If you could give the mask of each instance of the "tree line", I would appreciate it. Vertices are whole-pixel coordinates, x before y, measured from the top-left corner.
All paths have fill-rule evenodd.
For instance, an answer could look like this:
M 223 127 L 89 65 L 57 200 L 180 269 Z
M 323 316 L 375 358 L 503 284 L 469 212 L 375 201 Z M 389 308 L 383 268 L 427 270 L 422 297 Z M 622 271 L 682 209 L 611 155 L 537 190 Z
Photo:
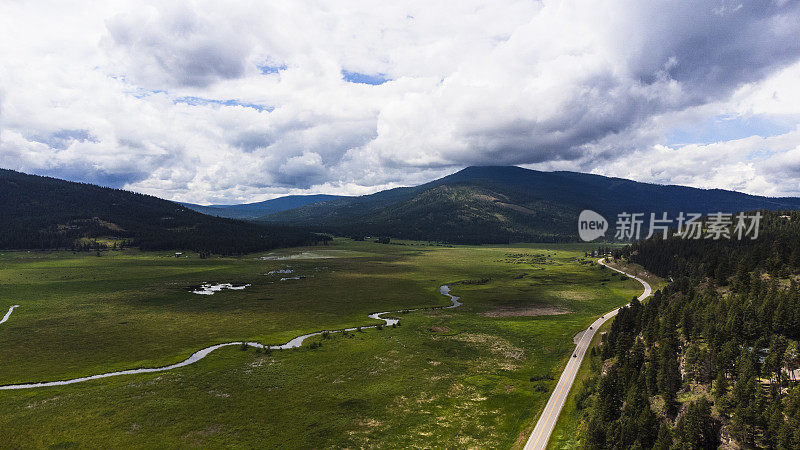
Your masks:
M 636 263 L 674 281 L 641 304 L 635 298 L 629 306 L 621 310 L 602 340 L 600 350 L 589 353 L 594 375 L 586 381 L 575 399 L 581 417 L 580 440 L 585 448 L 715 448 L 722 443 L 734 443 L 747 448 L 800 449 L 800 389 L 796 375 L 800 361 L 800 287 L 797 282 L 800 265 L 796 255 L 800 246 L 800 212 L 764 212 L 761 235 L 757 240 L 737 241 L 686 240 L 674 237 L 642 241 L 614 252 L 614 257 Z

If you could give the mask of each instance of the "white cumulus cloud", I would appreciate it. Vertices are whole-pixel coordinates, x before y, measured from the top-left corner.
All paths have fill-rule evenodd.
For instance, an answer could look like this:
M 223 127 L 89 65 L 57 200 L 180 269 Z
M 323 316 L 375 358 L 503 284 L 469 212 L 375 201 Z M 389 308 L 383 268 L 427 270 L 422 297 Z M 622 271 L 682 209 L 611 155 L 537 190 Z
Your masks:
M 431 2 L 412 0 L 379 5 L 360 1 L 321 2 L 195 1 L 142 3 L 117 0 L 91 6 L 58 2 L 5 2 L 0 5 L 0 23 L 6 37 L 0 43 L 0 167 L 137 190 L 175 200 L 211 203 L 255 201 L 290 193 L 362 194 L 389 187 L 419 183 L 474 164 L 514 164 L 547 169 L 581 170 L 648 181 L 736 189 L 768 195 L 800 195 L 800 89 L 800 4 L 795 2 L 706 0 L 682 1 L 497 0 L 490 5 L 474 0 Z M 737 133 L 713 123 L 716 117 L 748 124 Z

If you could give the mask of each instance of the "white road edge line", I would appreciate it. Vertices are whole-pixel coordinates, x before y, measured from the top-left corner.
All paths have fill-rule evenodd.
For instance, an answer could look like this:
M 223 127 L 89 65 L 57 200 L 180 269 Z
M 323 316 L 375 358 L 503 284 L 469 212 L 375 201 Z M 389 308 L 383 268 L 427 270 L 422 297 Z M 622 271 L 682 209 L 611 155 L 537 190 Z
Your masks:
M 58 381 L 25 383 L 0 386 L 0 390 L 26 389 L 66 385 L 115 376 L 166 371 L 189 365 L 202 359 L 215 350 L 224 347 L 244 344 L 255 348 L 286 349 L 300 347 L 306 338 L 328 332 L 354 331 L 359 328 L 364 329 L 375 328 L 379 325 L 356 327 L 339 330 L 327 330 L 311 333 L 296 337 L 285 344 L 273 346 L 265 345 L 255 342 L 228 342 L 207 347 L 194 353 L 184 361 L 164 367 L 132 369 Z M 399 322 L 399 319 L 385 318 L 381 315 L 405 311 L 414 311 L 428 309 L 449 309 L 461 306 L 460 297 L 450 294 L 450 285 L 441 285 L 440 293 L 450 298 L 452 304 L 448 306 L 407 309 L 374 313 L 369 315 L 370 318 L 384 321 L 386 326 L 391 326 Z M 17 305 L 14 305 L 0 323 L 5 321 Z
M 619 307 L 599 318 L 584 332 L 567 364 L 536 425 L 524 447 L 525 450 L 542 450 L 546 448 L 558 418 L 565 403 L 568 394 L 572 386 L 586 351 L 599 327 L 618 313 Z M 637 298 L 641 301 L 650 296 L 652 292 L 651 286 L 647 282 L 640 278 L 605 264 L 605 258 L 599 258 L 598 263 L 617 272 L 622 273 L 640 282 L 644 288 L 644 292 Z

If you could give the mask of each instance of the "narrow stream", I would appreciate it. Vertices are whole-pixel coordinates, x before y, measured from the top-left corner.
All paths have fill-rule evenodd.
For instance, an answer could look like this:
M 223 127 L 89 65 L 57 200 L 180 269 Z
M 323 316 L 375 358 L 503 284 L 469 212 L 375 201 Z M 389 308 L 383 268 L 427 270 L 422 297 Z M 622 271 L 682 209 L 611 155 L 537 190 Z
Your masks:
M 18 384 L 0 386 L 0 390 L 23 389 L 67 385 L 104 378 L 123 375 L 159 372 L 171 370 L 192 364 L 204 358 L 217 349 L 228 346 L 243 345 L 242 341 L 218 344 L 204 348 L 194 353 L 187 359 L 178 363 L 162 367 L 133 369 L 106 373 L 66 380 L 45 382 Z M 386 318 L 381 316 L 392 313 L 416 311 L 426 309 L 449 309 L 461 306 L 460 297 L 450 294 L 450 287 L 443 284 L 440 288 L 440 293 L 450 298 L 452 305 L 440 307 L 435 307 L 408 309 L 381 312 L 370 314 L 369 318 L 385 321 L 385 326 L 391 326 L 398 323 L 400 319 Z M 284 344 L 275 346 L 265 345 L 255 342 L 244 342 L 246 345 L 257 348 L 282 349 L 288 349 L 300 347 L 305 339 L 328 332 L 353 331 L 359 329 L 375 328 L 379 325 L 374 325 L 334 330 L 325 330 L 307 334 L 296 337 Z M 15 305 L 10 308 L 8 312 L 0 323 L 6 322 L 13 309 L 20 305 Z
M 0 325 L 1 324 L 7 321 L 14 310 L 14 309 L 19 307 L 21 305 L 14 305 L 10 307 L 8 311 L 0 321 Z

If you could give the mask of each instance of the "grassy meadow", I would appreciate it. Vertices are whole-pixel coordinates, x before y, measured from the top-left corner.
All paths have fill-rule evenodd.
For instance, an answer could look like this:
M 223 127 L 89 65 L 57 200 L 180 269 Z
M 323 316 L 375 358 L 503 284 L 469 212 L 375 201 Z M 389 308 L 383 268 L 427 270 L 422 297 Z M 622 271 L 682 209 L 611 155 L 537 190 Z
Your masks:
M 449 305 L 438 286 L 448 283 L 464 303 L 460 308 L 399 313 L 400 326 L 312 338 L 300 349 L 264 353 L 232 347 L 222 348 L 198 363 L 168 372 L 121 376 L 67 386 L 0 392 L 0 447 L 88 448 L 111 446 L 156 447 L 228 446 L 235 447 L 511 447 L 525 440 L 574 346 L 572 338 L 596 317 L 641 293 L 640 283 L 619 277 L 582 257 L 587 245 L 460 246 L 390 245 L 336 239 L 331 246 L 290 249 L 235 258 L 200 258 L 194 253 L 176 259 L 171 252 L 114 251 L 101 253 L 41 252 L 4 252 L 0 254 L 0 314 L 16 303 L 21 305 L 0 328 L 0 385 L 64 379 L 129 368 L 161 366 L 181 361 L 197 350 L 216 343 L 245 340 L 279 345 L 302 333 L 378 323 L 366 316 L 371 312 Z M 192 294 L 190 289 L 203 283 L 251 284 L 245 290 L 224 290 L 212 295 Z M 291 274 L 271 273 L 278 270 L 293 270 Z

